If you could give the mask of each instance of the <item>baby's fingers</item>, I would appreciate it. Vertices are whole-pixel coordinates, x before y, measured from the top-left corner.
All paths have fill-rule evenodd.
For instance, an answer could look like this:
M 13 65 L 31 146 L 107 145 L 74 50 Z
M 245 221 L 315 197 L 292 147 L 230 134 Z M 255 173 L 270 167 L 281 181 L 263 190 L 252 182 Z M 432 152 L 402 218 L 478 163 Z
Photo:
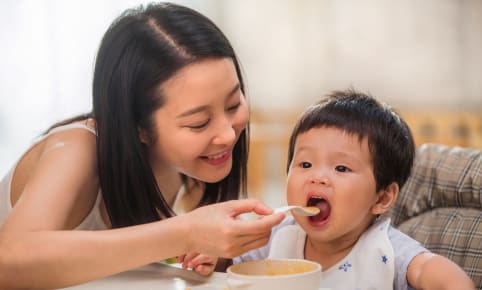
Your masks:
M 217 258 L 210 256 L 200 254 L 188 261 L 187 266 L 189 268 L 195 269 L 198 265 L 215 265 L 217 261 Z
M 194 272 L 195 271 L 200 274 L 205 276 L 210 275 L 213 271 L 214 273 L 215 265 L 201 264 L 202 265 L 198 265 L 194 268 Z
M 192 252 L 184 255 L 182 262 L 182 268 L 186 269 L 187 268 L 192 268 L 192 260 L 198 256 L 199 256 L 199 253 Z
M 177 257 L 177 262 L 179 263 L 183 263 L 185 259 L 185 255 L 186 257 L 185 253 L 184 255 L 181 255 Z

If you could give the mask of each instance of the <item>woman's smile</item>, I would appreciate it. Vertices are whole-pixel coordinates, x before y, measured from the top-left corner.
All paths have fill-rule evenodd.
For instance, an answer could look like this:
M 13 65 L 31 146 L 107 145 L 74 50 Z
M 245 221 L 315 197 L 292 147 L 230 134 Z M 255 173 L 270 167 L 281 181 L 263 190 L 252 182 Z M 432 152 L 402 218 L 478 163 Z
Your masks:
M 206 162 L 212 165 L 219 165 L 223 164 L 231 158 L 232 153 L 231 149 L 217 154 L 206 156 L 202 156 L 201 159 Z

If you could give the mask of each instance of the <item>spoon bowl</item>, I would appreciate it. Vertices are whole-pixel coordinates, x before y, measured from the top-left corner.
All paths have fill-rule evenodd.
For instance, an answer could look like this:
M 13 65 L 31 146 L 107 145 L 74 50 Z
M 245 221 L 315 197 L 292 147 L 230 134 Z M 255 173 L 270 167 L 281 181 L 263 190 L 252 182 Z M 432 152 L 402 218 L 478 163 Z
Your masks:
M 316 207 L 312 206 L 284 206 L 274 209 L 274 213 L 291 211 L 294 214 L 301 216 L 314 216 L 318 214 L 320 210 Z

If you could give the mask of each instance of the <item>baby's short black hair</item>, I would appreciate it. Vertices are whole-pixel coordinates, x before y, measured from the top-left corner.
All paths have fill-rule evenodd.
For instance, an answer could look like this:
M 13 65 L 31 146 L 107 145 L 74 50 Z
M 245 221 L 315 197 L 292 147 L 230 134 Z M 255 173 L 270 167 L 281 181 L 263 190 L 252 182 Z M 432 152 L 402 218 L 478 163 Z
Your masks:
M 293 156 L 297 136 L 313 128 L 328 127 L 340 129 L 348 133 L 359 137 L 360 143 L 366 136 L 372 160 L 377 192 L 395 181 L 401 188 L 409 177 L 415 155 L 415 146 L 411 132 L 407 124 L 392 108 L 369 95 L 351 89 L 344 91 L 335 91 L 325 98 L 305 110 L 295 126 L 290 138 L 287 169 L 289 169 Z

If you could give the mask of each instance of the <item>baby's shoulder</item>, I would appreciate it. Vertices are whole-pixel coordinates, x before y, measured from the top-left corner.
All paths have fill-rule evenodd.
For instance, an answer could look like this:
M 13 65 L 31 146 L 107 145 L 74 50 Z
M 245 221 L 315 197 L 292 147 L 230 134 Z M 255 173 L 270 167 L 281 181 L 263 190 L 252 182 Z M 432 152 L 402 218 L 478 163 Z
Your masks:
M 401 252 L 405 254 L 409 252 L 415 252 L 428 251 L 421 243 L 397 229 L 392 226 L 388 227 L 388 237 L 391 243 L 395 253 Z

